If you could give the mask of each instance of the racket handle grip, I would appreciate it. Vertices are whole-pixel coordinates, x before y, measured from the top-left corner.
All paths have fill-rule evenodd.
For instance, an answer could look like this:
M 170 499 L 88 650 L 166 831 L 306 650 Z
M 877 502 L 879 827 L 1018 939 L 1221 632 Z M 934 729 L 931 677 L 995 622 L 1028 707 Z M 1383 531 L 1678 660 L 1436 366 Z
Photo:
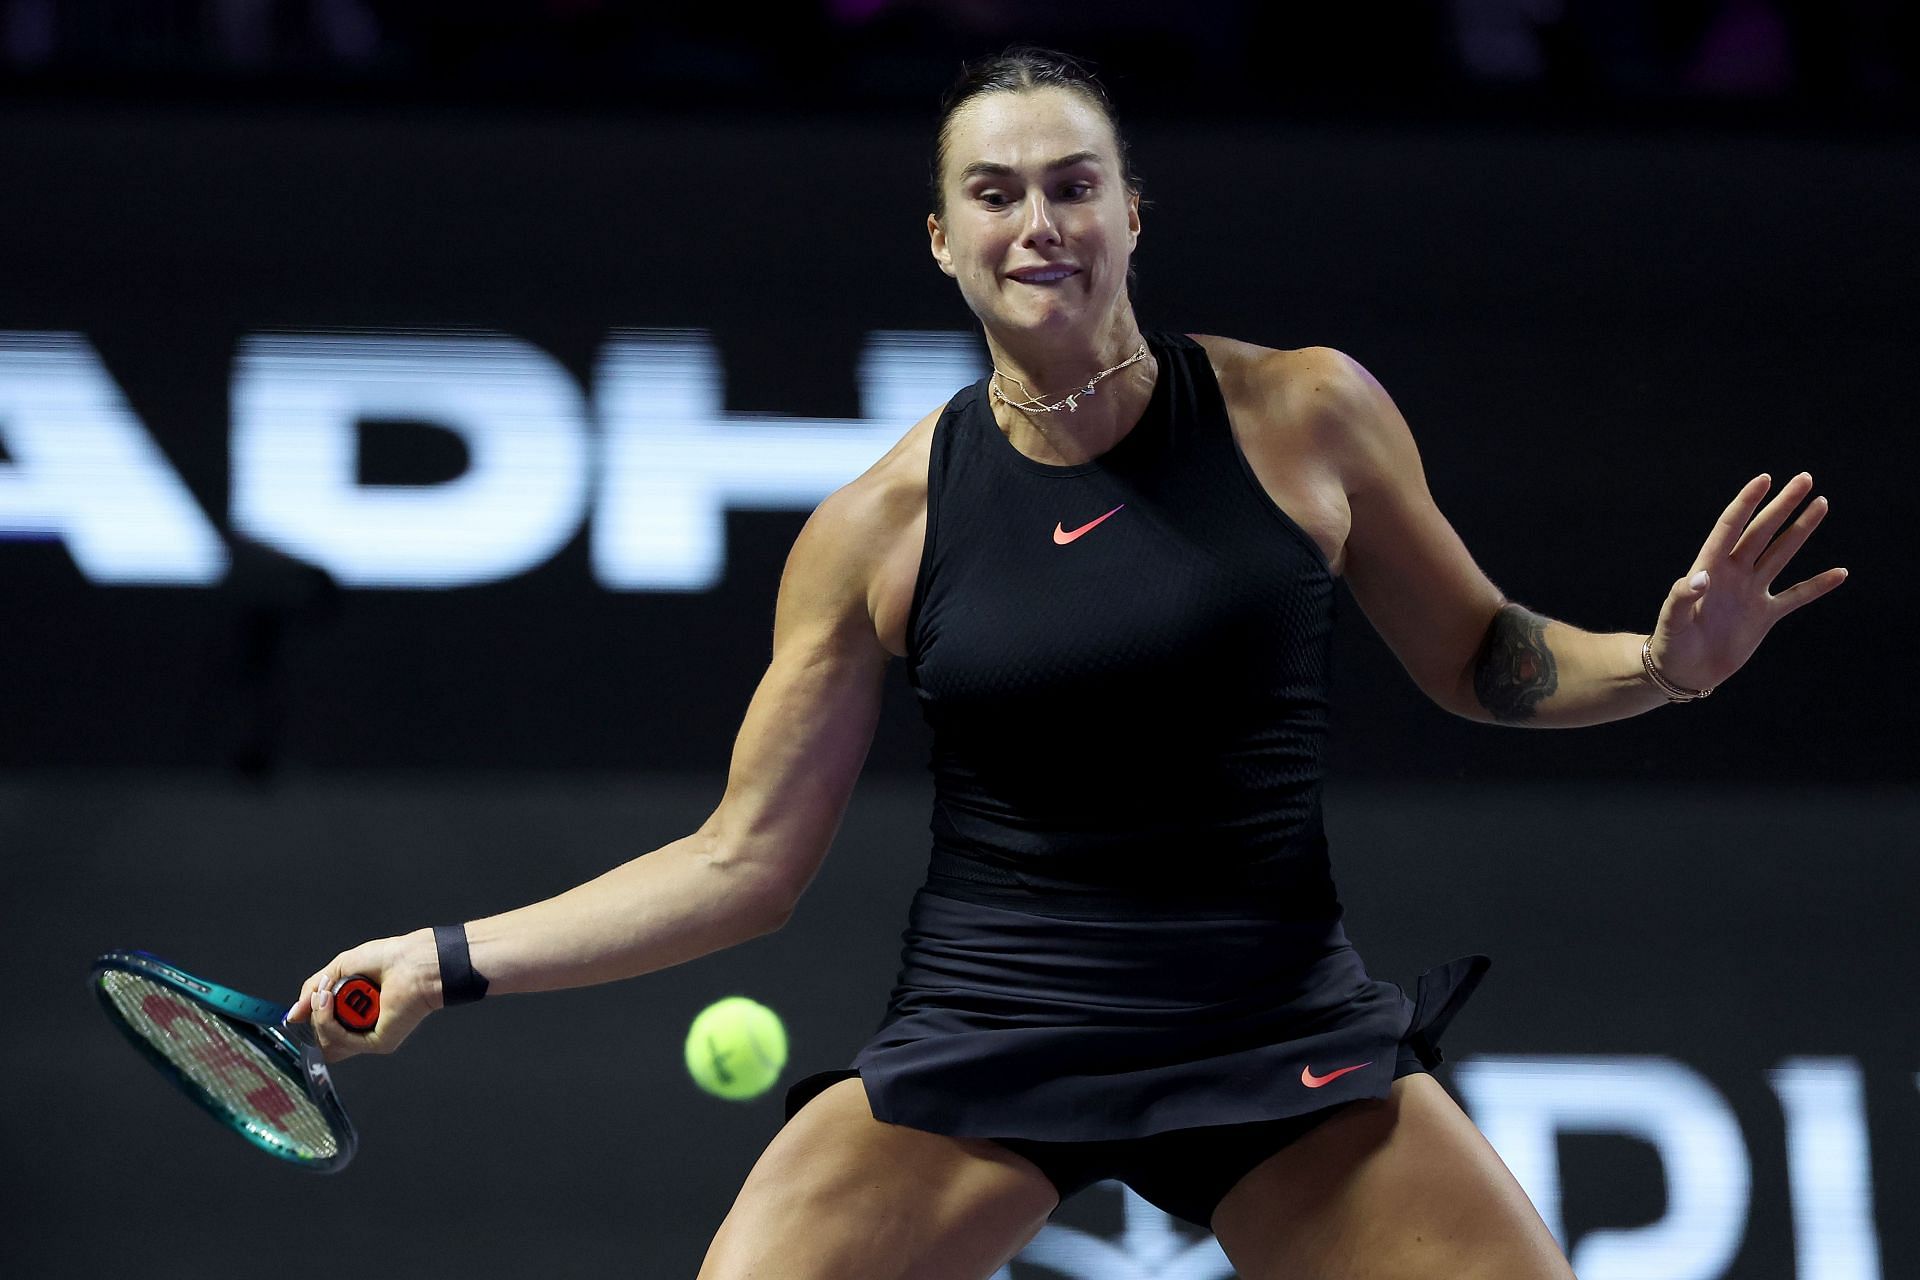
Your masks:
M 355 1034 L 364 1035 L 373 1030 L 378 1020 L 380 1008 L 380 988 L 369 978 L 359 973 L 343 978 L 333 991 L 331 1001 L 334 1020 L 344 1029 Z

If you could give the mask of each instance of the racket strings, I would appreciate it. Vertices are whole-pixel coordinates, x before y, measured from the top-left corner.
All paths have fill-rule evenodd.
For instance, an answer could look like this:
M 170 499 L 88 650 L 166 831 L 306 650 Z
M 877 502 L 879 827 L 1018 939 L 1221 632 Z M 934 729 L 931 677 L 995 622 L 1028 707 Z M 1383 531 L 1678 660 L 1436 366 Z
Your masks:
M 324 1114 L 300 1086 L 289 1080 L 275 1059 L 217 1015 L 160 984 L 121 970 L 102 972 L 100 981 L 119 1017 L 177 1069 L 188 1082 L 262 1141 L 285 1149 L 303 1159 L 330 1159 L 338 1152 L 338 1142 Z

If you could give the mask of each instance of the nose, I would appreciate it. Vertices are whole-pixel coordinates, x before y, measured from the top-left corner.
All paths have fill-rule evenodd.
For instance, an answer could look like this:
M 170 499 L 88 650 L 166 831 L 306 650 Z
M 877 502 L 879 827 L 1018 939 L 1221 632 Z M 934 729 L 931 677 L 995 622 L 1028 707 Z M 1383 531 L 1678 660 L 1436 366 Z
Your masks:
M 1028 202 L 1028 213 L 1023 230 L 1022 245 L 1028 247 L 1044 244 L 1059 245 L 1060 235 L 1051 214 L 1050 206 L 1044 194 L 1034 192 Z

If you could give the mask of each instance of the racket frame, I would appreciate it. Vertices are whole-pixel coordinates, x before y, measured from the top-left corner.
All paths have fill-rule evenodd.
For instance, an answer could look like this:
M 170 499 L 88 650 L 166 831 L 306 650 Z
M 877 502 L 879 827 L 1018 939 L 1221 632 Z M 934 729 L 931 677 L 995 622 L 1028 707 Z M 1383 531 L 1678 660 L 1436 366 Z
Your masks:
M 264 1151 L 299 1168 L 316 1173 L 335 1173 L 346 1167 L 358 1148 L 357 1134 L 338 1099 L 310 1023 L 285 1023 L 286 1008 L 193 975 L 143 950 L 107 952 L 94 960 L 88 982 L 114 1025 L 154 1065 L 184 1093 L 216 1119 Z M 322 1115 L 338 1146 L 331 1157 L 309 1157 L 273 1140 L 211 1096 L 125 1019 L 102 981 L 108 971 L 125 972 L 163 986 L 221 1018 L 231 1028 L 268 1055 L 291 1086 L 303 1091 Z

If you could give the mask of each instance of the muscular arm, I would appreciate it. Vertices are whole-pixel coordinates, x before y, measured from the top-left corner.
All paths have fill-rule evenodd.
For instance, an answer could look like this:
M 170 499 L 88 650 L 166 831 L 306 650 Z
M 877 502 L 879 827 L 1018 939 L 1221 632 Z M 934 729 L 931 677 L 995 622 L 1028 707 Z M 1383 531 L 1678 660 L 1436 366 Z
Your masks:
M 649 974 L 771 932 L 782 926 L 828 851 L 869 747 L 878 714 L 892 628 L 902 625 L 925 511 L 926 452 L 937 410 L 868 472 L 821 503 L 796 541 L 780 583 L 771 659 L 738 732 L 724 797 L 700 829 L 549 899 L 466 924 L 470 963 L 489 980 L 488 995 L 589 985 Z M 425 929 L 349 948 L 307 979 L 287 1018 L 312 1023 L 327 1061 L 395 1050 L 443 999 L 435 936 Z M 333 1025 L 325 987 L 349 973 L 366 973 L 382 986 L 381 1022 L 370 1035 L 348 1035 Z
M 1460 713 L 1479 720 L 1534 727 L 1577 727 L 1623 718 L 1663 705 L 1667 698 L 1646 680 L 1639 653 L 1643 635 L 1629 633 L 1595 634 L 1540 615 L 1510 601 L 1500 605 L 1470 666 L 1475 709 Z
M 701 829 L 553 898 L 467 925 L 473 966 L 491 982 L 490 994 L 555 989 L 633 977 L 696 958 L 780 928 L 828 851 L 871 742 L 887 658 L 868 611 L 866 588 L 874 555 L 892 543 L 881 526 L 899 502 L 883 503 L 857 482 L 824 501 L 798 537 L 782 578 L 776 613 L 772 661 L 754 694 L 737 737 L 724 797 Z
M 1316 435 L 1336 451 L 1350 514 L 1345 576 L 1358 604 L 1423 692 L 1444 709 L 1474 721 L 1532 727 L 1572 727 L 1625 718 L 1665 704 L 1665 697 L 1647 681 L 1639 659 L 1640 634 L 1594 634 L 1538 614 L 1510 600 L 1484 575 L 1432 498 L 1410 429 L 1386 392 L 1358 362 L 1332 349 L 1318 348 L 1295 378 L 1296 411 L 1310 415 Z

